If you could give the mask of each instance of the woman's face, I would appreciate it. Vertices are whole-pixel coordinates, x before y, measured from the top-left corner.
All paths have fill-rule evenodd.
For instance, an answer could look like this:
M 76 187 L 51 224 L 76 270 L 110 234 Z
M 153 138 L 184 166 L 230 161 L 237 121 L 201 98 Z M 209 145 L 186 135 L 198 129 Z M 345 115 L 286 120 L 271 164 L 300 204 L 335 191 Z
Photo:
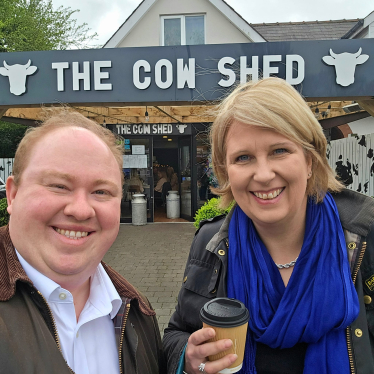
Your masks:
M 286 224 L 292 220 L 304 222 L 307 198 L 306 193 L 308 174 L 311 170 L 312 163 L 310 157 L 306 157 L 301 146 L 293 142 L 284 136 L 272 130 L 243 124 L 234 121 L 227 135 L 226 143 L 227 147 L 226 160 L 228 175 L 233 195 L 236 201 L 248 217 L 252 219 L 256 227 L 277 224 Z

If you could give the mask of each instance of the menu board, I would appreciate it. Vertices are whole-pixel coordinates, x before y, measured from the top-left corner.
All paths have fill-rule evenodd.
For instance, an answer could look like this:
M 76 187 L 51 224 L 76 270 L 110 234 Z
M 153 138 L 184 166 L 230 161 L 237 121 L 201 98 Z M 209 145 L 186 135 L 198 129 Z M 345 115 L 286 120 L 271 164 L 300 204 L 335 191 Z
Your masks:
M 147 168 L 147 155 L 123 155 L 123 168 L 137 168 L 141 169 L 143 168 Z

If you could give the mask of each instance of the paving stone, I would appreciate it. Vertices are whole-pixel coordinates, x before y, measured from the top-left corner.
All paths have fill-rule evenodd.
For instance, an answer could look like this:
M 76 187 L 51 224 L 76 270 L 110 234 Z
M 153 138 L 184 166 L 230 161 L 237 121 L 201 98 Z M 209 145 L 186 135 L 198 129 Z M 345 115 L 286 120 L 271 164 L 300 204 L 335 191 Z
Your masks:
M 160 322 L 158 323 L 164 324 L 168 324 L 170 317 L 171 316 L 160 316 L 158 320 Z
M 153 296 L 163 297 L 167 297 L 169 299 L 171 296 L 172 298 L 172 291 L 156 291 Z
M 162 305 L 162 308 L 171 308 L 173 311 L 173 313 L 177 304 L 177 300 L 173 301 L 175 302 L 164 303 L 160 304 Z
M 156 309 L 155 311 L 157 316 L 160 316 L 165 315 L 170 317 L 171 313 L 172 315 L 173 310 L 171 309 L 164 308 L 162 309 Z
M 191 223 L 175 224 L 162 223 L 158 224 L 148 224 L 144 226 L 121 225 L 117 239 L 105 256 L 104 261 L 111 266 L 148 297 L 157 314 L 161 336 L 166 328 L 171 315 L 175 309 L 177 298 L 181 285 L 191 243 L 195 233 L 195 229 Z

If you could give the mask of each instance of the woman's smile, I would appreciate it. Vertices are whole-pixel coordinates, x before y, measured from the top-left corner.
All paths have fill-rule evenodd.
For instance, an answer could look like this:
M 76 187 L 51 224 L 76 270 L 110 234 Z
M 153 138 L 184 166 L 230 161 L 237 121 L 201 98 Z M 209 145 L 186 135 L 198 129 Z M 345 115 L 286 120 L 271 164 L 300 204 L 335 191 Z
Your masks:
M 283 192 L 284 188 L 285 187 L 275 189 L 265 192 L 251 191 L 251 193 L 255 195 L 258 198 L 262 200 L 273 200 L 277 197 Z

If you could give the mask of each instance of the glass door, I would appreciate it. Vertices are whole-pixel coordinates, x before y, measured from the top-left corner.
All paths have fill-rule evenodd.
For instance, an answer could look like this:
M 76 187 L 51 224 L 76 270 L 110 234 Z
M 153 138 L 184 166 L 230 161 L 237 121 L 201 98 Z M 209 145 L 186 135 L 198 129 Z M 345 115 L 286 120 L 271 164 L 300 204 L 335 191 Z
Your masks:
M 125 182 L 123 188 L 123 195 L 121 205 L 121 223 L 131 223 L 132 219 L 132 210 L 131 201 L 134 194 L 144 194 L 147 201 L 147 222 L 153 222 L 153 187 L 152 152 L 153 146 L 152 137 L 127 137 L 124 141 L 123 171 L 125 176 Z
M 191 188 L 192 184 L 191 177 L 191 136 L 187 137 L 180 137 L 178 142 L 179 154 L 180 185 L 181 212 L 181 217 L 187 220 L 192 221 L 192 193 Z

